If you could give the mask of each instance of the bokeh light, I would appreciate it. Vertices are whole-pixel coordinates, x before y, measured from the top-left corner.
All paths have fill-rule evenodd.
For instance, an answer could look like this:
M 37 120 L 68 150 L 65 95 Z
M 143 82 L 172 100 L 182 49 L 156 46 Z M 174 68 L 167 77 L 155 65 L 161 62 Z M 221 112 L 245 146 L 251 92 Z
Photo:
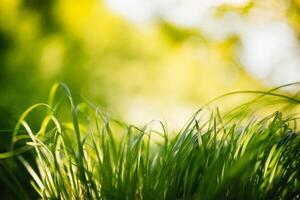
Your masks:
M 283 1 L 220 0 L 216 1 L 198 0 L 166 0 L 162 1 L 136 0 L 111 0 L 101 1 L 97 0 L 83 1 L 58 0 L 41 3 L 37 1 L 9 0 L 0 0 L 1 93 L 6 95 L 0 101 L 0 109 L 4 116 L 11 116 L 11 124 L 3 123 L 8 128 L 25 108 L 35 102 L 46 99 L 49 88 L 55 81 L 62 81 L 66 83 L 80 95 L 84 96 L 125 121 L 142 124 L 154 119 L 174 121 L 170 127 L 180 127 L 194 111 L 210 99 L 227 92 L 246 89 L 260 89 L 299 80 L 300 69 L 299 18 L 299 1 L 293 0 Z

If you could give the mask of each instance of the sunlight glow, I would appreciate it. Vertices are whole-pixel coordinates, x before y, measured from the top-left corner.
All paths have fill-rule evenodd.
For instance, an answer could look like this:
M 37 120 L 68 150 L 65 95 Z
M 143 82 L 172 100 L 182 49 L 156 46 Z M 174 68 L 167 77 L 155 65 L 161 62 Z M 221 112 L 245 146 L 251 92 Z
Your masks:
M 224 4 L 228 5 L 239 6 L 245 5 L 250 2 L 247 0 L 218 0 L 214 1 L 206 0 L 191 0 L 181 1 L 167 0 L 163 1 L 137 0 L 126 0 L 126 2 L 118 0 L 107 0 L 107 5 L 113 10 L 122 15 L 131 21 L 140 23 L 146 23 L 160 19 L 182 27 L 197 29 L 208 38 L 212 40 L 219 41 L 225 40 L 232 36 L 239 36 L 241 43 L 241 49 L 237 56 L 243 66 L 250 74 L 266 83 L 278 84 L 299 81 L 300 69 L 300 45 L 295 34 L 285 18 L 287 16 L 276 13 L 270 4 L 281 10 L 280 13 L 284 13 L 287 8 L 279 3 L 269 4 L 261 2 L 246 15 L 242 15 L 232 12 L 226 12 L 220 17 L 215 17 L 215 12 L 217 7 Z

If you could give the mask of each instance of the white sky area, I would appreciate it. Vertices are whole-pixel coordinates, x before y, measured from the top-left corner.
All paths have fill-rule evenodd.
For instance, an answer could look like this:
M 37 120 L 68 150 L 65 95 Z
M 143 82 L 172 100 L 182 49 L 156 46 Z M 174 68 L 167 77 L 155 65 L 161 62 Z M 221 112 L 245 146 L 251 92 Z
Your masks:
M 279 12 L 270 7 L 269 9 L 263 8 L 259 11 L 254 10 L 253 16 L 243 17 L 235 13 L 228 13 L 219 18 L 214 17 L 214 12 L 216 7 L 223 4 L 242 5 L 248 2 L 248 0 L 106 0 L 107 6 L 134 23 L 143 25 L 153 22 L 157 19 L 160 18 L 180 26 L 199 29 L 212 39 L 219 40 L 225 39 L 231 35 L 239 35 L 241 39 L 242 45 L 240 56 L 240 60 L 244 67 L 253 75 L 267 83 L 280 85 L 281 84 L 293 82 L 300 80 L 300 44 L 295 34 L 284 18 L 273 19 L 272 15 L 277 16 Z
M 292 29 L 284 22 L 273 22 L 260 25 L 255 25 L 243 33 L 241 38 L 244 46 L 241 58 L 242 64 L 247 68 L 249 72 L 257 76 L 261 79 L 271 80 L 277 84 L 281 84 L 293 82 L 300 80 L 300 46 Z
M 146 23 L 151 21 L 157 17 L 162 17 L 179 24 L 195 26 L 197 24 L 207 16 L 207 14 L 211 14 L 211 7 L 215 7 L 226 3 L 238 5 L 241 4 L 245 4 L 249 0 L 106 0 L 106 5 L 111 9 L 122 15 L 131 21 L 138 23 Z
M 198 29 L 208 37 L 214 40 L 223 40 L 232 35 L 239 35 L 241 42 L 241 48 L 238 57 L 241 63 L 249 73 L 266 83 L 279 85 L 293 82 L 300 81 L 300 43 L 297 39 L 294 31 L 288 24 L 285 18 L 284 11 L 279 11 L 268 5 L 260 8 L 253 8 L 247 16 L 242 16 L 236 13 L 227 13 L 219 17 L 215 17 L 214 13 L 216 7 L 223 4 L 242 5 L 248 2 L 248 0 L 106 0 L 107 6 L 112 10 L 138 25 L 145 25 L 153 23 L 158 19 L 162 19 L 179 26 Z M 170 108 L 169 113 L 177 117 L 182 115 L 184 109 L 179 108 L 176 110 Z M 145 105 L 138 105 L 143 103 L 134 102 L 131 110 L 146 108 Z M 190 115 L 190 109 L 185 109 L 184 118 Z M 133 115 L 142 117 L 138 115 L 133 111 Z M 175 114 L 180 111 L 182 114 Z

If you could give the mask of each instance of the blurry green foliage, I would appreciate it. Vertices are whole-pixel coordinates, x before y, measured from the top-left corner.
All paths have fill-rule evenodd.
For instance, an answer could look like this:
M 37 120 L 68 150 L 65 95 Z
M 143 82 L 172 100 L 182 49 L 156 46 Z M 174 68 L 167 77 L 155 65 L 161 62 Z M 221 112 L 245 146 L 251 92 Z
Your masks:
M 245 73 L 238 70 L 239 66 L 233 60 L 234 46 L 225 46 L 231 42 L 220 43 L 205 41 L 201 34 L 195 31 L 182 29 L 163 22 L 153 26 L 148 30 L 142 30 L 107 10 L 101 1 L 91 0 L 87 1 L 77 0 L 42 1 L 0 0 L 0 7 L 0 74 L 1 96 L 0 103 L 1 119 L 6 116 L 7 120 L 1 120 L 1 127 L 11 128 L 22 110 L 35 102 L 39 102 L 46 98 L 50 85 L 57 81 L 64 81 L 73 89 L 97 102 L 98 104 L 112 108 L 118 113 L 122 113 L 127 102 L 136 96 L 145 96 L 145 98 L 160 98 L 171 99 L 181 102 L 199 103 L 204 102 L 218 94 L 252 85 L 249 78 L 245 79 Z M 225 75 L 231 73 L 232 69 L 239 74 L 232 83 L 224 87 L 223 82 L 229 79 Z M 199 46 L 204 56 L 200 62 L 198 50 Z M 224 74 L 224 78 L 217 77 Z M 205 92 L 211 93 L 203 96 Z M 227 70 L 226 65 L 231 69 Z
M 223 41 L 212 41 L 202 35 L 199 31 L 189 30 L 161 21 L 148 27 L 138 27 L 130 23 L 108 10 L 100 0 L 0 0 L 0 130 L 11 129 L 23 110 L 34 103 L 43 101 L 47 98 L 50 86 L 55 82 L 60 81 L 66 82 L 73 91 L 78 91 L 77 95 L 82 94 L 98 104 L 120 115 L 126 113 L 130 102 L 137 97 L 141 96 L 153 104 L 157 104 L 162 107 L 171 104 L 191 104 L 196 107 L 221 93 L 248 88 L 260 88 L 262 84 L 247 75 L 240 65 L 236 58 L 240 46 L 238 36 L 233 36 Z M 299 33 L 299 0 L 291 0 L 288 16 L 291 23 Z M 2 153 L 7 147 L 11 130 L 0 135 L 0 149 Z M 10 168 L 17 170 L 19 176 L 24 176 L 16 163 L 8 160 Z M 246 8 L 235 8 L 223 7 L 224 10 L 229 9 L 242 10 L 241 14 L 251 8 L 252 3 Z M 1 177 L 0 182 L 4 182 L 11 178 L 7 175 Z M 6 170 L 0 162 L 1 175 Z M 35 120 L 38 125 L 39 114 L 35 114 Z

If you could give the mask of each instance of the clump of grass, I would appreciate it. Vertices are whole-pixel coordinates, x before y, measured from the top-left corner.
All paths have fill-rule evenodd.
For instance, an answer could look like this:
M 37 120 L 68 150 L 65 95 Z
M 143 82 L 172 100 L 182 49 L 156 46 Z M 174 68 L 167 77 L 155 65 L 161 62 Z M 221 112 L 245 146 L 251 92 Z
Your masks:
M 0 155 L 2 158 L 17 156 L 32 176 L 32 184 L 42 199 L 205 199 L 300 199 L 300 144 L 298 108 L 300 102 L 298 93 L 287 96 L 280 93 L 277 88 L 267 92 L 244 91 L 239 94 L 254 94 L 256 98 L 227 112 L 222 112 L 217 108 L 210 111 L 207 117 L 201 117 L 208 105 L 200 109 L 177 134 L 169 133 L 165 124 L 161 122 L 152 122 L 160 124 L 161 130 L 152 129 L 150 125 L 139 127 L 122 123 L 112 118 L 97 107 L 88 102 L 76 105 L 68 88 L 63 84 L 57 84 L 52 88 L 48 104 L 35 104 L 24 112 L 16 126 L 12 140 L 11 151 Z M 71 122 L 63 120 L 60 114 L 61 101 L 56 101 L 58 88 L 63 90 L 68 99 L 70 107 Z M 44 107 L 47 111 L 39 129 L 33 130 L 26 119 L 38 107 Z M 36 165 L 28 162 L 21 153 L 32 149 L 35 153 Z

